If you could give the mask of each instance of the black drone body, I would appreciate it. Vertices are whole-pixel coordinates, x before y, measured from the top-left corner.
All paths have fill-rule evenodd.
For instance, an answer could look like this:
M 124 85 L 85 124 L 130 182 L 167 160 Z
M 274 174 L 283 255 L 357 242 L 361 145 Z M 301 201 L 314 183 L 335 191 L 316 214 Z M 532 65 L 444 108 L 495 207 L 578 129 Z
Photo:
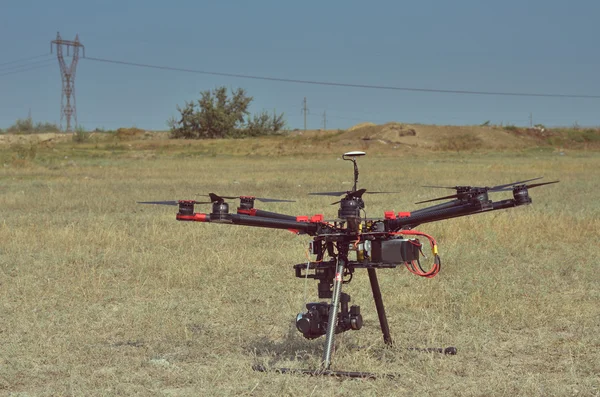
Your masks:
M 390 346 L 392 342 L 376 270 L 404 266 L 411 272 L 422 277 L 432 278 L 439 272 L 441 264 L 436 241 L 432 236 L 413 230 L 418 225 L 447 219 L 531 204 L 528 189 L 559 181 L 526 185 L 537 178 L 491 187 L 456 186 L 452 187 L 428 186 L 456 190 L 456 194 L 421 202 L 426 202 L 451 199 L 446 202 L 410 212 L 385 212 L 383 218 L 377 219 L 360 217 L 366 205 L 362 197 L 366 194 L 381 194 L 398 192 L 380 192 L 357 189 L 358 177 L 357 157 L 364 156 L 365 152 L 347 152 L 342 159 L 354 162 L 354 185 L 351 191 L 310 193 L 311 195 L 343 197 L 332 205 L 339 204 L 338 217 L 332 220 L 324 220 L 322 215 L 306 216 L 295 216 L 260 210 L 254 207 L 255 201 L 268 202 L 292 202 L 288 200 L 261 198 L 250 196 L 219 196 L 213 193 L 208 194 L 210 201 L 201 202 L 193 200 L 147 202 L 142 204 L 158 204 L 178 206 L 177 220 L 284 229 L 311 236 L 309 250 L 314 259 L 294 266 L 296 277 L 318 280 L 318 297 L 331 302 L 314 302 L 306 304 L 306 312 L 296 315 L 296 326 L 306 339 L 312 339 L 325 336 L 325 344 L 321 367 L 315 371 L 299 371 L 304 373 L 373 378 L 373 374 L 361 372 L 342 372 L 330 370 L 335 334 L 361 329 L 363 322 L 360 307 L 355 305 L 350 306 L 351 296 L 341 291 L 342 287 L 350 282 L 356 269 L 367 269 L 384 342 Z M 433 264 L 430 270 L 424 270 L 421 265 L 422 244 L 418 237 L 429 240 L 433 256 Z M 489 192 L 506 191 L 512 190 L 513 198 L 494 202 L 489 197 Z M 212 204 L 212 211 L 208 213 L 196 213 L 194 207 L 200 204 Z M 455 355 L 456 348 L 441 348 L 418 349 Z M 230 212 L 228 199 L 240 199 L 240 204 L 235 213 Z M 256 370 L 264 371 L 265 367 L 257 366 Z

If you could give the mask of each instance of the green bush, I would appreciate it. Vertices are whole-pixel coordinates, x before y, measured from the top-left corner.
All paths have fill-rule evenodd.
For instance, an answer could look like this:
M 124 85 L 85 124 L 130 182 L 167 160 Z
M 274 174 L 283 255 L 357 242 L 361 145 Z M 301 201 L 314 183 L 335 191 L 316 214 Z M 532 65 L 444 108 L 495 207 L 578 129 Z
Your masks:
M 220 87 L 212 91 L 208 90 L 201 93 L 201 98 L 196 102 L 187 102 L 183 108 L 177 106 L 180 117 L 170 119 L 167 123 L 170 129 L 172 138 L 187 139 L 203 139 L 256 136 L 278 133 L 284 128 L 285 124 L 282 113 L 270 115 L 264 111 L 251 117 L 248 108 L 253 99 L 246 94 L 245 89 L 232 90 L 230 97 L 226 87 Z
M 32 119 L 33 118 L 29 117 L 25 119 L 17 119 L 16 122 L 5 130 L 6 133 L 19 134 L 33 134 L 40 133 L 59 132 L 60 128 L 55 124 L 47 122 L 39 122 L 36 124 L 34 124 Z
M 73 143 L 74 142 L 79 143 L 83 143 L 89 141 L 90 135 L 91 134 L 82 127 L 83 126 L 78 126 L 74 132 L 72 136 Z

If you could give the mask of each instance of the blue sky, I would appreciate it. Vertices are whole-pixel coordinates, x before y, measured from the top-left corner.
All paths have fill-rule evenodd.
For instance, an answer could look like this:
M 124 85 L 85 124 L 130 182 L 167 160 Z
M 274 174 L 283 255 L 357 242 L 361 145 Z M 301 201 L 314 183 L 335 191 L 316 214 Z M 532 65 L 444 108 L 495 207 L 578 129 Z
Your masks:
M 600 2 L 591 0 L 419 1 L 234 1 L 121 1 L 4 1 L 0 18 L 0 102 L 0 128 L 6 128 L 18 118 L 26 118 L 30 108 L 34 121 L 60 122 L 61 81 L 57 59 L 49 55 L 51 42 L 59 30 L 63 39 L 73 40 L 77 33 L 89 57 L 200 70 L 282 78 L 360 84 L 454 90 L 600 95 L 600 54 L 598 50 Z M 554 126 L 600 126 L 600 99 L 465 95 L 365 89 L 298 84 L 225 77 L 141 68 L 80 59 L 77 69 L 76 88 L 78 122 L 87 128 L 133 126 L 155 130 L 166 129 L 166 119 L 177 114 L 176 105 L 199 98 L 199 92 L 221 86 L 245 88 L 254 99 L 252 111 L 269 110 L 285 113 L 289 128 L 303 128 L 302 101 L 306 96 L 309 110 L 308 128 L 322 128 L 323 111 L 327 112 L 327 128 L 345 128 L 364 121 L 380 123 L 391 121 L 432 124 L 479 124 L 490 119 L 492 123 L 528 125 L 531 112 L 534 122 Z M 21 62 L 12 61 L 40 55 L 37 59 Z

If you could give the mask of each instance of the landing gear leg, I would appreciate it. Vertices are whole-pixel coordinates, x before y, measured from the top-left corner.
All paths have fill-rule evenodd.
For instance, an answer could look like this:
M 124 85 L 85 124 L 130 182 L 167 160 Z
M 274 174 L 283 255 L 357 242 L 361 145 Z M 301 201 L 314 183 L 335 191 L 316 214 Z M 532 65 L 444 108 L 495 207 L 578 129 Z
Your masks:
M 375 268 L 368 268 L 368 273 L 372 290 L 372 292 L 376 307 L 379 319 L 381 330 L 383 334 L 383 338 L 386 345 L 392 345 L 392 341 L 383 302 L 376 272 Z
M 337 262 L 333 286 L 333 293 L 331 303 L 329 310 L 329 315 L 327 327 L 326 338 L 321 368 L 323 370 L 329 370 L 331 363 L 331 359 L 333 347 L 335 332 L 337 324 L 338 310 L 342 286 L 342 279 L 347 261 L 347 257 L 341 253 L 339 254 Z

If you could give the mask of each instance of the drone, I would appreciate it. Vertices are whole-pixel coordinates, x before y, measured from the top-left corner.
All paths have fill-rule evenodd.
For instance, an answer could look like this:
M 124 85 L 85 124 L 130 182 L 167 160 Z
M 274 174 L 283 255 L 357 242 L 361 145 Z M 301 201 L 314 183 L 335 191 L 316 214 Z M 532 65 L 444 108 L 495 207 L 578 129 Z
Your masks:
M 363 323 L 360 306 L 350 305 L 351 297 L 341 289 L 351 282 L 356 269 L 367 269 L 368 276 L 383 338 L 385 345 L 393 345 L 376 270 L 405 266 L 413 274 L 430 279 L 440 272 L 441 261 L 436 240 L 430 235 L 414 230 L 418 225 L 459 217 L 531 204 L 529 189 L 560 181 L 526 184 L 541 179 L 540 177 L 489 187 L 463 186 L 427 186 L 423 187 L 450 189 L 457 193 L 415 203 L 420 204 L 445 200 L 450 200 L 410 212 L 385 211 L 382 218 L 368 218 L 364 215 L 365 203 L 362 196 L 369 194 L 390 194 L 399 192 L 368 191 L 365 187 L 358 189 L 358 171 L 357 158 L 367 155 L 361 151 L 352 151 L 344 154 L 341 159 L 353 162 L 354 172 L 353 190 L 345 191 L 308 193 L 308 195 L 342 197 L 331 205 L 339 205 L 337 218 L 325 220 L 322 214 L 307 216 L 295 216 L 262 210 L 254 207 L 255 202 L 294 202 L 290 200 L 245 196 L 221 196 L 210 192 L 207 201 L 186 200 L 137 202 L 141 204 L 154 204 L 178 206 L 177 221 L 185 221 L 246 226 L 287 230 L 312 237 L 308 249 L 310 255 L 308 262 L 294 265 L 295 276 L 299 278 L 310 278 L 318 281 L 318 299 L 329 299 L 329 302 L 313 302 L 306 304 L 306 312 L 299 313 L 294 321 L 297 329 L 306 339 L 314 339 L 325 336 L 322 360 L 318 370 L 277 369 L 280 373 L 297 372 L 313 375 L 327 375 L 357 378 L 374 378 L 375 374 L 365 372 L 331 371 L 335 335 L 351 330 L 356 331 L 362 329 Z M 428 241 L 432 253 L 433 263 L 430 269 L 424 269 L 421 263 L 424 245 L 421 240 Z M 512 191 L 513 198 L 496 201 L 489 199 L 489 192 Z M 456 347 L 441 348 L 413 348 L 409 349 L 448 354 L 456 354 Z M 195 212 L 195 205 L 212 205 L 210 213 Z M 239 205 L 233 214 L 227 200 L 239 200 Z M 254 369 L 258 371 L 268 371 L 266 367 L 255 364 Z

